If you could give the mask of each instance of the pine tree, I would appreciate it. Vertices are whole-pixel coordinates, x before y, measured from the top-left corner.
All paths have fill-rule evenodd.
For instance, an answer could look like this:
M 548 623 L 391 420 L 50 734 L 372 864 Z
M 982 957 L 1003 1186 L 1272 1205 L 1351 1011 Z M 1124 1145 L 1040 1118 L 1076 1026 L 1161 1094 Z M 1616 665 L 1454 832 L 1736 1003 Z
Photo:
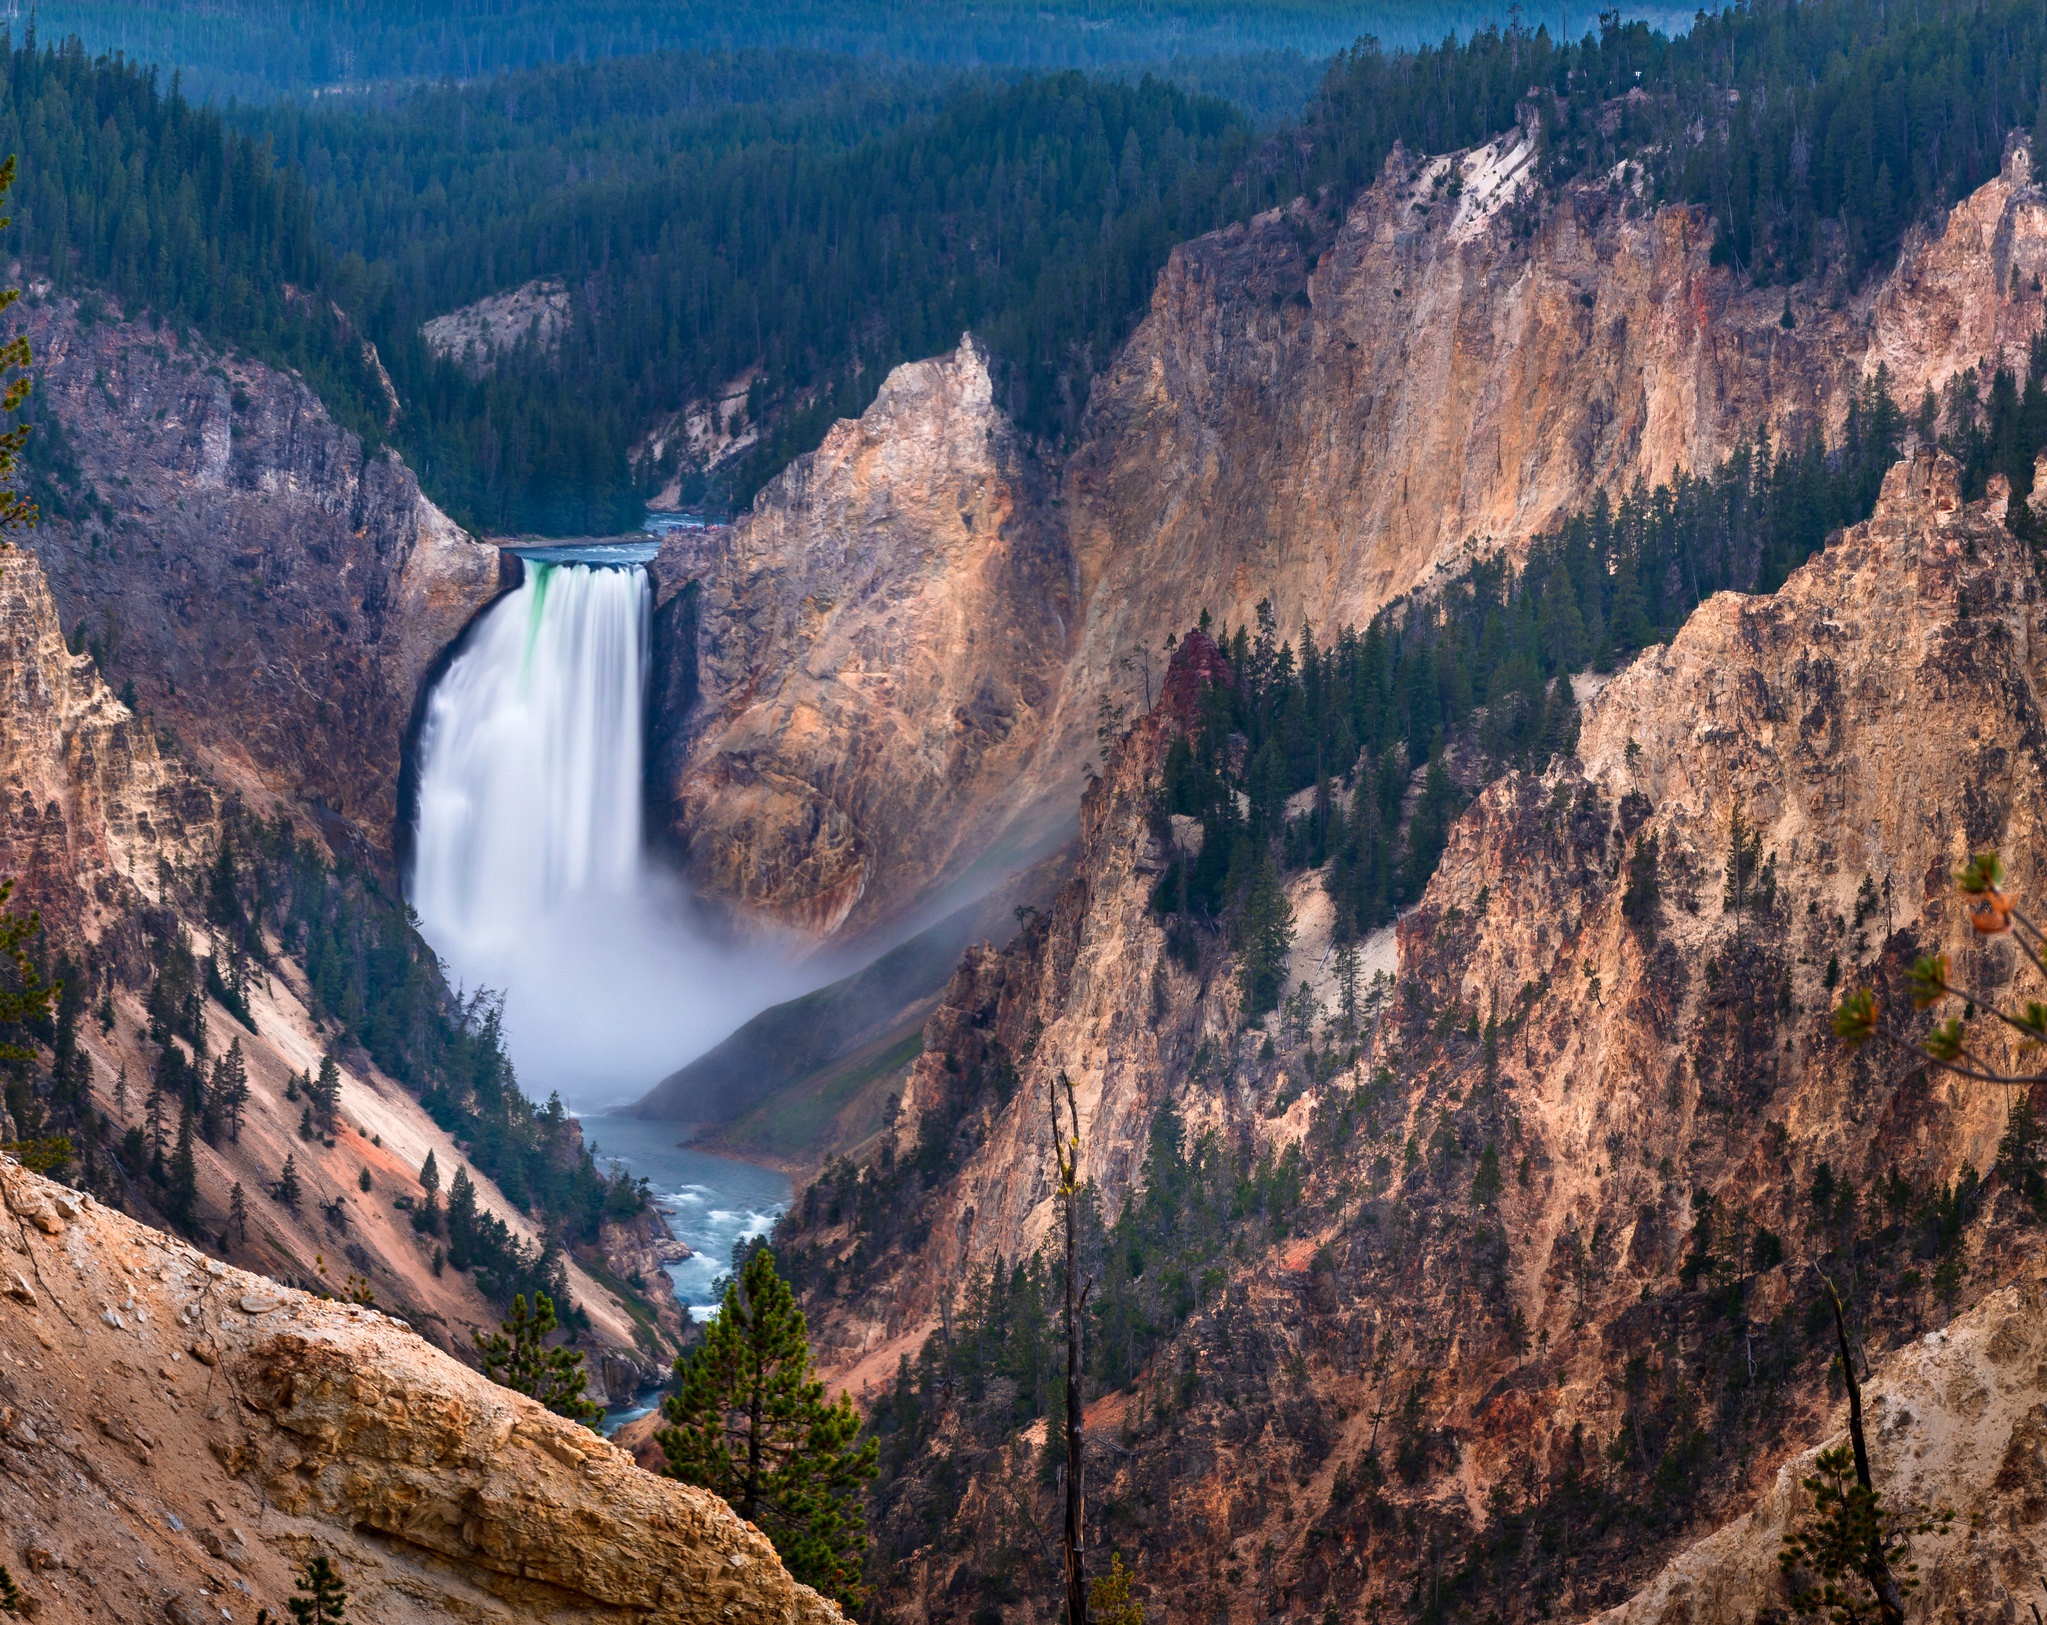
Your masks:
M 1919 1506 L 1887 1507 L 1874 1485 L 1865 1438 L 1861 1392 L 1840 1299 L 1831 1282 L 1822 1276 L 1837 1336 L 1839 1365 L 1848 1397 L 1849 1443 L 1819 1453 L 1815 1474 L 1803 1481 L 1814 1502 L 1814 1518 L 1785 1534 L 1778 1560 L 1790 1585 L 1792 1610 L 1802 1617 L 1824 1616 L 1835 1625 L 1903 1625 L 1905 1598 L 1918 1584 L 1909 1546 L 1914 1537 L 1945 1532 L 1955 1514 Z
M 1747 822 L 1738 803 L 1730 810 L 1729 843 L 1723 891 L 1723 912 L 1737 914 L 1752 906 L 1761 864 L 1762 834 Z
M 303 1185 L 296 1166 L 295 1153 L 288 1153 L 275 1188 L 276 1199 L 286 1207 L 295 1211 L 303 1196 Z
M 1354 1041 L 1358 1034 L 1360 955 L 1354 937 L 1347 937 L 1334 951 L 1333 964 L 1338 1000 L 1340 1031 L 1345 1042 Z
M 159 1181 L 164 1178 L 164 1155 L 165 1135 L 163 1090 L 159 1076 L 153 1075 L 145 1109 L 145 1136 L 151 1177 Z
M 234 946 L 241 943 L 246 926 L 237 886 L 237 870 L 231 832 L 224 827 L 215 861 L 210 868 L 206 910 L 209 923 L 221 928 Z M 216 944 L 216 957 L 220 951 Z
M 91 1063 L 77 1043 L 78 1020 L 84 1005 L 85 987 L 76 967 L 66 959 L 58 965 L 55 1032 L 53 1036 L 50 1099 L 55 1118 L 62 1123 L 75 1123 L 88 1100 Z
M 188 1100 L 181 1112 L 176 1148 L 169 1164 L 165 1205 L 166 1213 L 180 1229 L 190 1230 L 196 1218 L 197 1188 L 194 1142 L 195 1115 Z
M 344 1585 L 328 1557 L 316 1552 L 309 1559 L 296 1585 L 300 1595 L 288 1600 L 286 1606 L 297 1625 L 338 1625 L 345 1620 L 347 1596 Z
M 24 333 L 0 346 L 0 378 L 7 379 L 0 393 L 0 416 L 21 409 L 31 388 L 31 347 Z M 16 489 L 0 489 L 0 551 L 10 547 L 4 533 L 36 522 L 36 505 Z M 18 424 L 0 435 L 0 480 L 10 479 L 16 472 L 30 432 L 28 424 Z M 16 159 L 10 155 L 0 166 L 0 199 L 4 199 L 18 176 Z M 13 917 L 0 913 L 0 955 L 11 955 L 17 944 L 8 940 L 7 924 Z M 13 305 L 22 297 L 19 288 L 0 289 L 0 313 Z M 12 882 L 0 882 L 0 910 L 4 910 Z M 5 998 L 0 998 L 0 1021 L 19 1019 L 8 1014 Z M 24 983 L 21 996 L 34 997 L 35 983 Z M 11 224 L 11 217 L 0 217 L 0 228 Z
M 501 1385 L 534 1398 L 546 1408 L 573 1421 L 594 1427 L 602 1419 L 603 1407 L 585 1396 L 586 1381 L 582 1353 L 564 1347 L 549 1349 L 544 1341 L 558 1326 L 553 1302 L 546 1292 L 536 1291 L 530 1313 L 523 1293 L 514 1297 L 512 1312 L 495 1334 L 474 1333 L 474 1340 L 482 1359 L 485 1375 Z
M 458 1270 L 467 1270 L 472 1263 L 479 1219 L 478 1206 L 474 1187 L 465 1167 L 459 1166 L 450 1189 L 446 1220 L 448 1240 L 447 1260 Z
M 13 880 L 0 880 L 0 957 L 12 971 L 12 987 L 0 979 L 0 1029 L 43 1019 L 57 990 L 42 982 L 26 944 L 43 926 L 43 915 L 32 910 L 22 916 L 5 906 L 15 889 Z M 0 1039 L 0 1060 L 35 1060 L 35 1052 Z M 0 458 L 4 458 L 5 436 L 0 436 Z M 0 473 L 4 473 L 4 460 L 0 460 Z M 0 176 L 6 175 L 6 168 L 0 168 Z
M 431 1148 L 419 1172 L 419 1183 L 430 1196 L 439 1191 L 440 1176 L 435 1153 Z
M 232 1186 L 230 1198 L 228 1228 L 242 1244 L 247 1244 L 247 1208 L 243 1185 L 237 1180 Z
M 319 1069 L 308 1090 L 315 1118 L 322 1133 L 328 1135 L 333 1133 L 340 1100 L 341 1074 L 334 1056 L 331 1052 L 322 1056 Z
M 4 1565 L 0 1565 L 0 1613 L 18 1614 L 22 1612 L 23 1597 L 11 1575 Z
M 865 1597 L 858 1570 L 866 1542 L 859 1492 L 877 1470 L 877 1440 L 860 1441 L 861 1420 L 847 1395 L 828 1402 L 823 1383 L 810 1378 L 806 1321 L 764 1246 L 751 1254 L 731 1282 L 700 1346 L 675 1362 L 679 1389 L 662 1404 L 667 1426 L 657 1433 L 668 1476 L 715 1491 L 767 1534 L 793 1575 L 853 1610 Z
M 1073 1085 L 1068 1074 L 1062 1070 L 1052 1086 L 1050 1099 L 1052 1131 L 1065 1252 L 1063 1279 L 1066 1358 L 1063 1453 L 1065 1473 L 1063 1549 L 1067 1625 L 1087 1625 L 1089 1594 L 1086 1581 L 1084 1535 L 1084 1311 L 1091 1284 L 1081 1282 L 1079 1213 L 1081 1134 Z M 1071 1123 L 1071 1133 L 1062 1132 L 1060 1109 L 1062 1089 Z
M 1235 912 L 1232 935 L 1238 958 L 1238 977 L 1245 1019 L 1254 1018 L 1276 1007 L 1284 990 L 1286 961 L 1293 940 L 1293 912 L 1269 850 L 1260 850 L 1254 860 Z
M 230 1140 L 238 1142 L 243 1110 L 249 1096 L 246 1067 L 237 1036 L 226 1051 L 215 1063 L 207 1093 L 202 1130 L 210 1142 L 215 1142 L 224 1131 Z

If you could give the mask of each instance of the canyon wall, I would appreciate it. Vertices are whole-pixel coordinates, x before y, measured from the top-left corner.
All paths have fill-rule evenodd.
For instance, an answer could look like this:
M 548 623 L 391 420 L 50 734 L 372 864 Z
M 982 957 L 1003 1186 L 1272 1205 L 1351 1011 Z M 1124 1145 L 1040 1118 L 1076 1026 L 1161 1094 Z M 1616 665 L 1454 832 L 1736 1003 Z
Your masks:
M 69 652 L 48 585 L 34 554 L 18 545 L 0 549 L 0 787 L 0 874 L 17 881 L 11 907 L 40 909 L 54 939 L 73 950 L 96 943 L 130 964 L 138 954 L 135 913 L 161 896 L 160 862 L 191 864 L 207 854 L 218 839 L 217 798 L 180 758 L 164 753 L 153 730 L 111 694 L 88 655 Z
M 1067 505 L 1086 614 L 1042 760 L 1056 777 L 1089 748 L 1100 694 L 1121 687 L 1119 660 L 1210 612 L 1239 625 L 1268 597 L 1284 634 L 1362 623 L 1392 599 L 1464 567 L 1473 551 L 1520 550 L 1594 495 L 1715 466 L 1745 437 L 1837 432 L 1851 397 L 1881 370 L 1906 411 L 1968 367 L 2023 366 L 2041 319 L 2040 275 L 2047 270 L 2047 195 L 2032 183 L 2029 149 L 2015 144 L 2004 172 L 1911 242 L 1890 274 L 1853 297 L 1834 287 L 1756 288 L 1711 260 L 1711 221 L 1691 208 L 1645 209 L 1624 181 L 1545 188 L 1531 178 L 1531 148 L 1519 131 L 1467 153 L 1429 158 L 1397 151 L 1331 235 L 1303 203 L 1177 248 L 1161 276 L 1150 313 L 1092 393 L 1085 440 L 1067 472 Z
M 251 1619 L 260 1604 L 279 1617 L 307 1558 L 326 1554 L 348 1589 L 350 1616 L 401 1623 L 450 1619 L 620 1625 L 828 1625 L 842 1617 L 831 1604 L 790 1578 L 767 1539 L 714 1495 L 647 1474 L 622 1450 L 437 1353 L 401 1323 L 358 1305 L 320 1300 L 220 1262 L 0 1158 L 0 1442 L 0 1483 L 7 1510 L 0 1551 L 38 1621 Z
M 1587 709 L 1578 756 L 1495 782 L 1460 819 L 1422 903 L 1399 922 L 1395 989 L 1357 1053 L 1241 1027 L 1228 949 L 1211 939 L 1190 968 L 1170 954 L 1147 895 L 1162 860 L 1144 792 L 1208 650 L 1199 638 L 1086 802 L 1077 875 L 1050 914 L 1004 952 L 969 955 L 932 1024 L 893 1136 L 845 1193 L 806 1199 L 778 1241 L 812 1286 L 813 1333 L 841 1378 L 876 1393 L 987 1275 L 1032 1253 L 1054 1224 L 1045 1117 L 1053 1079 L 1072 1079 L 1082 1124 L 1082 1173 L 1112 1219 L 1137 1187 L 1148 1125 L 1163 1104 L 1250 1169 L 1294 1168 L 1300 1198 L 1244 1196 L 1253 1245 L 1233 1247 L 1163 1336 L 1134 1381 L 1090 1405 L 1094 1546 L 1139 1555 L 1144 1594 L 1170 1613 L 1250 1621 L 1280 1612 L 1359 1617 L 1413 1602 L 1518 1620 L 1618 1605 L 1689 1541 L 1740 1513 L 1827 1420 L 1832 1336 L 1813 1263 L 1846 1278 L 1868 1358 L 1912 1344 L 1992 1288 L 2042 1278 L 2030 1150 L 2011 1151 L 2006 1093 L 1931 1072 L 1892 1048 L 1845 1049 L 1829 1026 L 1837 988 L 1869 982 L 1905 1024 L 1904 966 L 1938 948 L 1975 984 L 2007 1000 L 2034 992 L 2008 940 L 1975 938 L 1947 878 L 1972 849 L 1999 846 L 2024 897 L 2047 873 L 2038 821 L 2047 757 L 2041 594 L 2028 550 L 2004 527 L 2004 494 L 1964 507 L 1953 463 L 1925 454 L 1893 470 L 1878 510 L 1764 599 L 1721 595 L 1607 685 Z M 989 1574 L 1010 1575 L 1026 1619 L 1058 1588 L 1021 1528 L 1057 1522 L 1034 1452 L 935 1381 L 923 1391 L 941 1420 L 881 1517 L 892 1613 L 952 1618 Z M 2013 1529 L 2036 1514 L 1997 1474 L 2005 1427 L 2024 1467 L 2044 1384 L 2031 1355 L 1998 1380 L 2025 1392 L 1988 1409 L 1958 1398 L 1970 1494 Z M 1935 1618 L 1964 1618 L 1996 1565 L 1974 1547 Z M 1728 888 L 1737 812 L 1746 866 Z
M 50 576 L 65 630 L 97 649 L 115 690 L 132 681 L 141 712 L 174 734 L 211 781 L 258 809 L 290 809 L 353 857 L 387 867 L 392 856 L 402 750 L 422 682 L 444 648 L 501 588 L 498 551 L 473 541 L 426 499 L 404 463 L 338 427 L 300 379 L 76 302 L 38 293 L 19 306 L 35 357 L 37 432 L 27 458 L 43 480 L 47 513 L 29 540 Z
M 816 936 L 856 931 L 900 913 L 1003 840 L 1021 849 L 1066 822 L 1106 704 L 1132 714 L 1149 704 L 1164 641 L 1211 613 L 1241 625 L 1269 598 L 1283 634 L 1328 633 L 1463 567 L 1473 550 L 1520 549 L 1595 494 L 1714 465 L 1745 437 L 1837 432 L 1852 397 L 1880 374 L 1907 411 L 1969 367 L 2022 366 L 2041 321 L 2047 206 L 2021 140 L 2000 175 L 1911 241 L 1894 270 L 1866 290 L 1747 288 L 1735 270 L 1711 264 L 1711 223 L 1693 209 L 1645 207 L 1624 179 L 1552 188 L 1534 181 L 1529 141 L 1518 131 L 1468 153 L 1427 157 L 1396 151 L 1380 179 L 1333 222 L 1304 201 L 1174 249 L 1145 318 L 1094 387 L 1078 449 L 1041 476 L 990 399 L 977 350 L 898 370 L 872 409 L 767 489 L 739 524 L 677 565 L 700 581 L 702 699 L 672 735 L 655 792 L 706 888 L 747 915 Z
M 715 534 L 695 568 L 693 706 L 680 728 L 656 716 L 655 809 L 688 852 L 696 882 L 758 923 L 820 938 L 883 921 L 961 869 L 991 843 L 1013 810 L 1007 796 L 1041 731 L 1074 613 L 1070 568 L 1038 477 L 1013 428 L 994 404 L 985 352 L 968 338 L 952 356 L 897 368 L 862 418 L 837 424 L 820 447 L 780 475 L 731 529 Z

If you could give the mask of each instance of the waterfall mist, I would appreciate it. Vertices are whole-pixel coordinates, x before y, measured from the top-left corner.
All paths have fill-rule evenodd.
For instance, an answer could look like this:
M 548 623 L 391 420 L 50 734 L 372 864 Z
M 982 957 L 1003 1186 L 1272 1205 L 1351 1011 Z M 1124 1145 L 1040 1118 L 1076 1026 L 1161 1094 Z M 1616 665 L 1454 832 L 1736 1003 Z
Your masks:
M 425 935 L 462 985 L 503 991 L 508 1047 L 530 1094 L 559 1089 L 567 1104 L 582 1110 L 630 1100 L 763 1007 L 798 990 L 794 973 L 762 953 L 718 941 L 694 913 L 677 878 L 646 860 L 642 824 L 643 707 L 651 607 L 651 583 L 638 566 L 529 561 L 525 583 L 493 607 L 431 694 L 419 743 L 420 781 L 411 900 Z

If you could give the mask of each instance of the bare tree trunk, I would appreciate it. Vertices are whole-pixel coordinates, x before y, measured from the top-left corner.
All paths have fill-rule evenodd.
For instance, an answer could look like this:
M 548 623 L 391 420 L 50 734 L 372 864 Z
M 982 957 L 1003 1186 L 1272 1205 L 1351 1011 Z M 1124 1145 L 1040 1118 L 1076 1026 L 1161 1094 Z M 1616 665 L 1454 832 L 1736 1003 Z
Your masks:
M 1065 1312 L 1067 1325 L 1065 1510 L 1063 1540 L 1067 1625 L 1086 1625 L 1088 1600 L 1085 1573 L 1084 1534 L 1084 1405 L 1082 1389 L 1082 1313 L 1086 1292 L 1079 1279 L 1078 1214 L 1077 1210 L 1079 1125 L 1071 1080 L 1062 1071 L 1051 1090 L 1053 1136 L 1065 1233 Z M 1073 1125 L 1070 1138 L 1063 1133 L 1058 1112 L 1062 1086 Z
M 1832 1309 L 1849 1403 L 1850 1434 L 1858 1483 L 1865 1491 L 1874 1491 L 1866 1446 L 1859 1384 L 1840 1299 L 1829 1280 L 1826 1284 Z M 1889 1566 L 1883 1547 L 1881 1528 L 1872 1531 L 1862 1570 L 1875 1595 L 1881 1625 L 1904 1625 L 1903 1594 Z

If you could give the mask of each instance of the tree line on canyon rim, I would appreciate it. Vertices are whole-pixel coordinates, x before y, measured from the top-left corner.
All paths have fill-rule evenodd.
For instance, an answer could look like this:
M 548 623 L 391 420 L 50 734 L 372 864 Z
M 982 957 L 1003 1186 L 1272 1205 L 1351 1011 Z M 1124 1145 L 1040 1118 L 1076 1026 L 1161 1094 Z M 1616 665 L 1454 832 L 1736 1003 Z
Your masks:
M 202 7 L 167 8 L 131 0 L 58 0 L 38 12 L 49 35 L 83 34 L 93 50 L 118 50 L 135 60 L 178 64 L 186 88 L 210 99 L 268 100 L 283 94 L 365 93 L 450 79 L 464 81 L 557 63 L 692 49 L 713 52 L 802 47 L 935 68 L 990 67 L 1227 73 L 1234 84 L 1244 70 L 1279 58 L 1296 75 L 1355 36 L 1357 9 L 1346 0 L 1182 0 L 1140 5 L 1067 0 L 998 0 L 966 10 L 925 1 L 881 5 L 872 0 L 799 0 L 774 6 L 712 4 L 702 0 L 450 0 L 310 10 L 285 0 L 217 0 Z M 1389 45 L 1429 42 L 1485 23 L 1497 9 L 1455 0 L 1397 0 L 1372 7 L 1374 26 Z
M 670 413 L 750 378 L 725 427 L 755 437 L 691 498 L 740 504 L 838 417 L 863 408 L 893 364 L 944 351 L 969 327 L 991 343 L 1007 408 L 1041 445 L 1056 450 L 1079 434 L 1090 383 L 1147 303 L 1173 242 L 1302 196 L 1311 208 L 1297 225 L 1310 259 L 1394 146 L 1439 153 L 1530 123 L 1546 182 L 1580 182 L 1637 207 L 1620 177 L 1635 165 L 1644 205 L 1690 202 L 1712 216 L 1715 256 L 1765 284 L 1802 279 L 1834 298 L 1891 261 L 1905 231 L 1996 173 L 2009 132 L 2036 124 L 2047 85 L 2047 24 L 2028 6 L 1768 0 L 1702 18 L 1677 39 L 1614 17 L 1568 44 L 1539 28 L 1486 28 L 1420 51 L 1360 45 L 1336 59 L 1295 127 L 1267 136 L 1227 103 L 1161 82 L 987 70 L 958 76 L 809 52 L 675 53 L 550 66 L 477 83 L 431 85 L 360 99 L 199 110 L 130 64 L 24 40 L 7 57 L 0 138 L 26 165 L 11 244 L 57 290 L 196 332 L 302 371 L 342 422 L 403 449 L 443 507 L 479 529 L 593 533 L 629 527 L 646 495 L 675 474 L 676 434 L 657 457 L 645 436 Z M 563 278 L 573 293 L 566 332 L 516 347 L 479 378 L 426 348 L 426 318 L 535 278 Z M 1537 224 L 1541 193 L 1515 220 L 1523 233 Z

